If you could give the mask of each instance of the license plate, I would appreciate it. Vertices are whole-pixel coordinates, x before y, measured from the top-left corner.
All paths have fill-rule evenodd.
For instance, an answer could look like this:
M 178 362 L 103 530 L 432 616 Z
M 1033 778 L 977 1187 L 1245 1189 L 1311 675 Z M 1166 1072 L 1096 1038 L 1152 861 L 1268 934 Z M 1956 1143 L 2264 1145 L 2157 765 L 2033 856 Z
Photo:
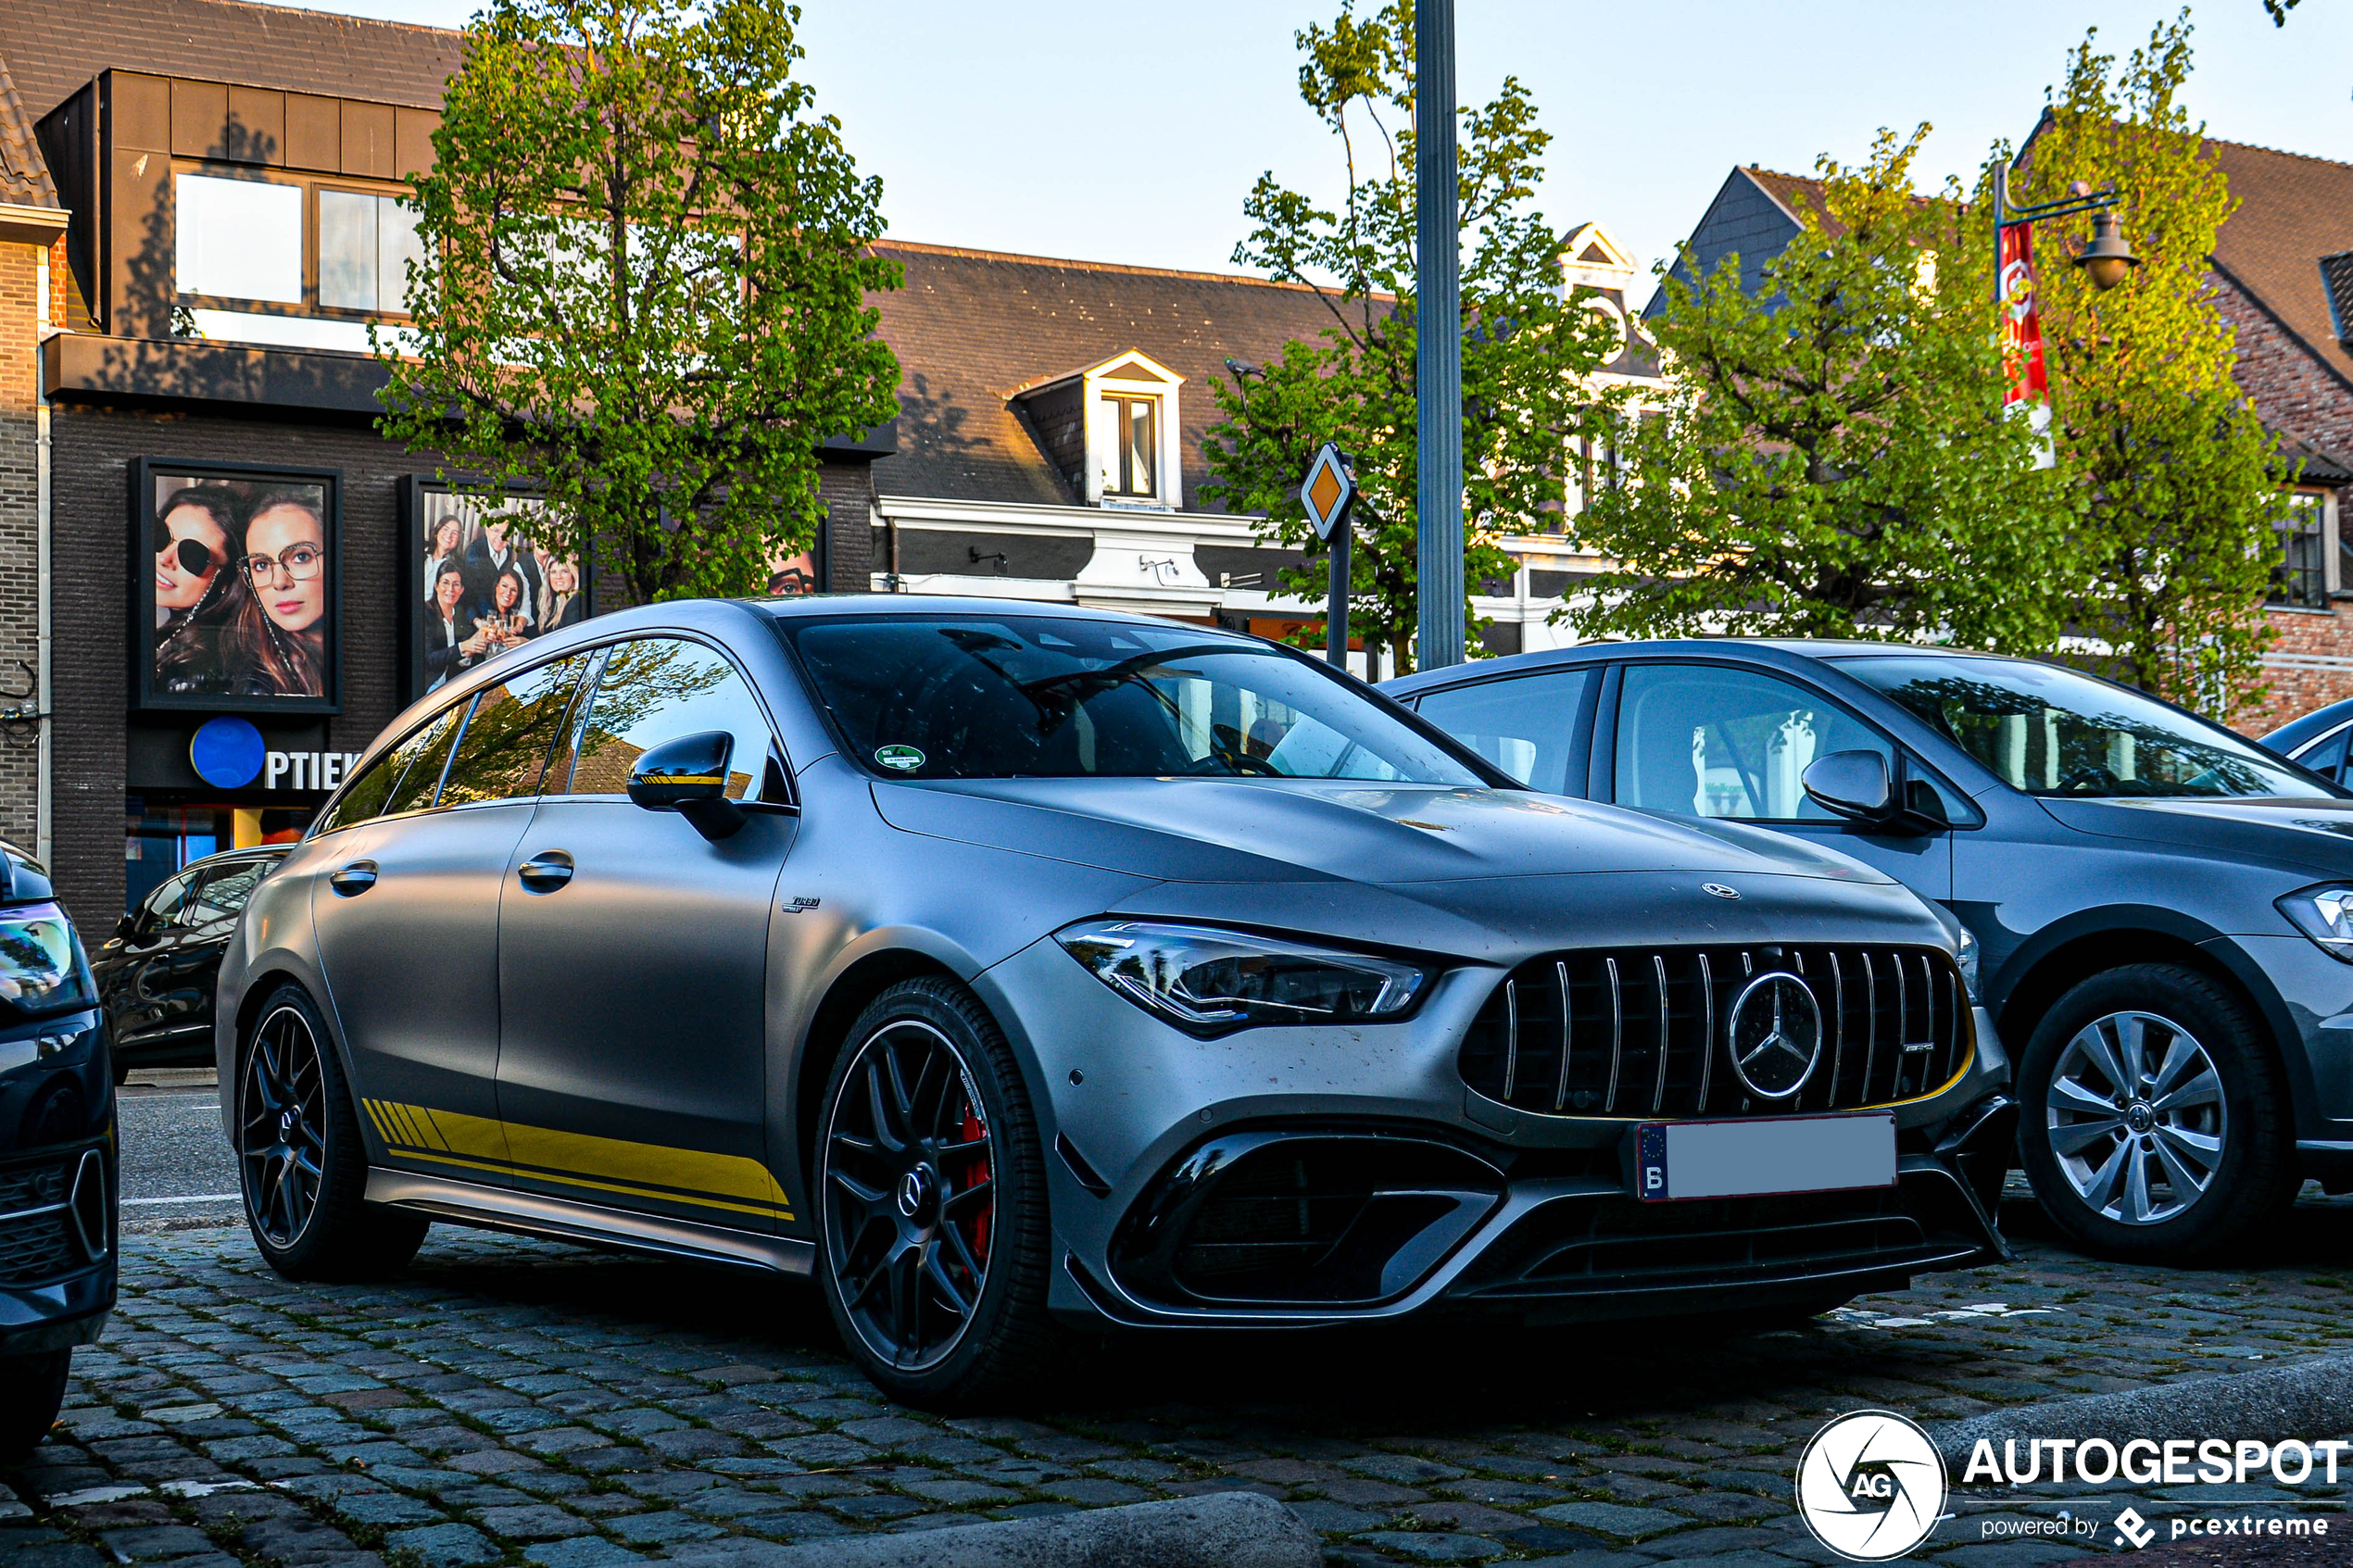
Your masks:
M 1820 1117 L 1640 1123 L 1633 1129 L 1635 1191 L 1645 1201 L 1667 1201 L 1885 1187 L 1896 1181 L 1895 1127 L 1894 1115 L 1882 1112 Z

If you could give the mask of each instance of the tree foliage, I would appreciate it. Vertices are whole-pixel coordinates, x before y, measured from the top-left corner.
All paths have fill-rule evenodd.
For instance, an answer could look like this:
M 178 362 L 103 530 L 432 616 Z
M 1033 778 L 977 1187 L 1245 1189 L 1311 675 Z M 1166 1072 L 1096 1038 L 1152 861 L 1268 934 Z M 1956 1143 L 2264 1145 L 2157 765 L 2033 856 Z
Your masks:
M 635 601 L 758 591 L 775 558 L 806 547 L 824 511 L 816 495 L 818 444 L 893 415 L 898 370 L 864 295 L 898 285 L 898 268 L 865 248 L 881 233 L 879 181 L 859 177 L 835 119 L 814 113 L 811 87 L 795 78 L 797 8 L 745 0 L 495 0 L 468 28 L 462 67 L 447 86 L 433 169 L 412 182 L 423 256 L 408 281 L 413 326 L 397 339 L 380 428 L 416 449 L 438 452 L 495 510 L 510 480 L 538 488 L 552 505 L 505 514 L 518 535 L 596 561 Z
M 1416 181 L 1412 0 L 1390 0 L 1360 18 L 1347 3 L 1332 22 L 1298 31 L 1300 97 L 1329 132 L 1345 185 L 1336 211 L 1264 174 L 1243 206 L 1253 229 L 1233 254 L 1235 263 L 1315 291 L 1329 322 L 1314 341 L 1292 341 L 1273 362 L 1212 383 L 1220 416 L 1204 441 L 1212 496 L 1234 510 L 1265 514 L 1268 538 L 1306 551 L 1307 565 L 1282 572 L 1283 586 L 1302 599 L 1326 599 L 1328 564 L 1295 495 L 1318 445 L 1329 439 L 1352 454 L 1361 495 L 1352 559 L 1351 635 L 1390 649 L 1399 671 L 1411 670 L 1416 613 Z M 1582 377 L 1617 350 L 1616 332 L 1561 290 L 1564 238 L 1530 205 L 1549 137 L 1523 84 L 1508 77 L 1491 102 L 1462 113 L 1456 175 L 1462 234 L 1461 320 L 1446 328 L 1462 333 L 1466 583 L 1510 575 L 1514 564 L 1494 538 L 1540 527 L 1563 503 L 1563 446 L 1578 425 Z
M 1802 231 L 1769 265 L 1755 294 L 1743 291 L 1738 255 L 1699 278 L 1692 257 L 1665 280 L 1666 307 L 1650 324 L 1675 378 L 1671 404 L 1655 417 L 1634 419 L 1617 392 L 1617 483 L 1599 488 L 1574 526 L 1580 542 L 1621 565 L 1565 612 L 1584 634 L 1670 635 L 1734 630 L 1755 634 L 1917 639 L 1945 634 L 1973 646 L 2041 651 L 2057 642 L 2072 571 L 2065 548 L 2071 501 L 2061 475 L 2034 469 L 2034 441 L 2024 420 L 2002 415 L 2003 366 L 1995 344 L 1988 232 L 1969 223 L 1957 185 L 1931 200 L 1916 196 L 1910 176 L 1927 125 L 1905 142 L 1883 131 L 1860 168 L 1821 158 L 1822 205 L 1801 209 Z
M 2055 199 L 2078 181 L 2120 192 L 2124 234 L 2142 261 L 2114 291 L 2099 294 L 2049 245 L 2037 270 L 2058 445 L 2082 477 L 2088 579 L 2076 614 L 2085 632 L 2108 642 L 2119 678 L 2221 717 L 2260 697 L 2260 655 L 2271 633 L 2260 609 L 2281 546 L 2276 528 L 2286 504 L 2274 443 L 2234 383 L 2234 339 L 2211 294 L 2208 270 L 2220 227 L 2237 205 L 2178 96 L 2192 67 L 2186 11 L 2119 64 L 2086 40 L 2071 55 L 2066 82 L 2011 184 L 2020 202 Z

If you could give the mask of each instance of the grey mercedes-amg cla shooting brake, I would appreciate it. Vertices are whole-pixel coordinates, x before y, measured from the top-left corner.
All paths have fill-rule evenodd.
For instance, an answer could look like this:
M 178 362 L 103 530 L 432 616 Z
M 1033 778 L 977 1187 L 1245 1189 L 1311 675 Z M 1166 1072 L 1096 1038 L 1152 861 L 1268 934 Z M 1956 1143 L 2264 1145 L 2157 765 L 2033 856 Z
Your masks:
M 654 606 L 545 637 L 440 689 L 395 721 L 248 907 L 222 965 L 216 1042 L 252 1234 L 282 1273 L 322 1277 L 398 1265 L 434 1218 L 818 1277 L 846 1343 L 895 1398 L 967 1404 L 1016 1385 L 1072 1327 L 1344 1323 L 1441 1308 L 1524 1322 L 1725 1310 L 1787 1315 L 2000 1254 L 1987 1207 L 2013 1135 L 2005 1061 L 1971 994 L 1968 953 L 1941 914 L 1858 861 L 1733 824 L 1684 824 L 1529 792 L 1399 707 L 1289 649 L 1176 622 L 981 601 L 892 596 Z

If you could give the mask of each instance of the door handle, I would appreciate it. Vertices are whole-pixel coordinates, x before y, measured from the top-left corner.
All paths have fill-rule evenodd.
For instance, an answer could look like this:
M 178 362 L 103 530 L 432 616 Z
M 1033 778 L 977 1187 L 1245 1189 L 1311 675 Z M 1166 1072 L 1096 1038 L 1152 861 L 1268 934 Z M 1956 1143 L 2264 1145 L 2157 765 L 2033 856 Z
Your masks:
M 334 892 L 345 897 L 353 897 L 364 892 L 376 884 L 378 870 L 376 862 L 366 859 L 350 862 L 332 872 L 328 879 Z
M 520 865 L 517 872 L 518 878 L 528 892 L 546 893 L 557 890 L 568 884 L 575 870 L 573 857 L 558 848 L 540 852 Z

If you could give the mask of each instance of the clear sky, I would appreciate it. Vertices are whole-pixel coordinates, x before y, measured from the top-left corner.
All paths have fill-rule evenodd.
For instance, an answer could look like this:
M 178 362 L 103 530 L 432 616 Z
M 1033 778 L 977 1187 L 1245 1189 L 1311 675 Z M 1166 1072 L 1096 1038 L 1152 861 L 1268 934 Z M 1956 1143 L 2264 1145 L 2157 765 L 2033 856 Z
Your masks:
M 1146 265 L 1228 270 L 1244 195 L 1262 170 L 1320 194 L 1338 187 L 1332 149 L 1296 96 L 1294 31 L 1336 10 L 1340 0 L 802 0 L 807 73 L 865 169 L 883 176 L 891 233 L 904 239 Z M 2172 5 L 2119 0 L 1650 0 L 1642 6 L 1574 0 L 1457 0 L 1461 99 L 1483 102 L 1508 71 L 1521 76 L 1554 139 L 1539 205 L 1558 224 L 1601 219 L 1641 257 L 1670 251 L 1736 163 L 1806 172 L 1819 153 L 1859 160 L 1877 127 L 1932 122 L 1926 172 L 1974 172 L 1994 138 L 2025 135 L 2073 44 L 2095 25 L 2104 50 L 2124 55 Z M 2353 4 L 2309 0 L 2275 31 L 2257 0 L 2208 0 L 2194 11 L 2197 61 L 2189 101 L 2212 135 L 2353 162 Z M 473 0 L 312 0 L 325 8 L 439 25 L 462 26 Z

